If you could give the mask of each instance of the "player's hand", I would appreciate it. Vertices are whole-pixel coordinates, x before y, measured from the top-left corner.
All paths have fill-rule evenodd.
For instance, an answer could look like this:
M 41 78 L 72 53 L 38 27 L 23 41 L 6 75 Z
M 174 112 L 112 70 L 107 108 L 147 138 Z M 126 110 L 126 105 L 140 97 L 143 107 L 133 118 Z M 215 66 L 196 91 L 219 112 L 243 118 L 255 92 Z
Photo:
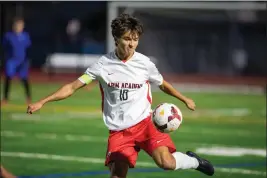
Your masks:
M 185 102 L 186 105 L 189 109 L 194 111 L 196 106 L 193 100 L 189 98 L 187 98 Z
M 41 109 L 43 105 L 43 103 L 39 102 L 35 102 L 37 103 L 30 104 L 28 105 L 27 112 L 28 114 L 32 114 L 32 113 Z

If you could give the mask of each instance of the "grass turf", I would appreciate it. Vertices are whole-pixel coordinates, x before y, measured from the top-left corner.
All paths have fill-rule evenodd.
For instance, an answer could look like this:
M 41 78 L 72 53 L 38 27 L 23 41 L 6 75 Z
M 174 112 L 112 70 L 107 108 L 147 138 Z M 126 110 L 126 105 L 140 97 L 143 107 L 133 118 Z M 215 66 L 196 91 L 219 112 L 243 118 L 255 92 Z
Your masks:
M 66 100 L 47 104 L 41 111 L 33 115 L 25 115 L 26 108 L 23 88 L 15 82 L 12 87 L 11 98 L 11 102 L 7 105 L 1 108 L 1 163 L 11 171 L 17 175 L 43 175 L 59 173 L 76 173 L 88 171 L 107 171 L 102 162 L 105 158 L 106 146 L 106 141 L 108 134 L 101 117 L 101 100 L 100 93 L 97 87 L 89 91 L 82 89 Z M 261 95 L 222 94 L 208 93 L 184 93 L 188 96 L 194 99 L 197 105 L 197 111 L 191 112 L 179 101 L 161 92 L 153 92 L 153 107 L 162 102 L 168 102 L 176 104 L 182 110 L 184 117 L 184 122 L 179 130 L 171 134 L 178 151 L 184 152 L 188 150 L 194 151 L 200 147 L 210 147 L 214 146 L 262 149 L 266 149 L 266 105 L 265 96 Z M 266 177 L 266 157 L 251 155 L 235 156 L 201 155 L 210 160 L 217 166 L 230 167 L 225 170 L 218 169 L 214 177 L 223 178 L 231 178 L 262 177 Z M 155 168 L 152 159 L 143 152 L 140 152 L 137 164 L 137 168 L 143 168 L 143 172 L 130 172 L 128 177 L 132 178 L 138 176 L 144 178 L 167 177 L 201 178 L 206 176 L 193 170 L 168 172 L 159 171 L 153 172 L 144 169 Z M 15 155 L 12 156 L 4 154 L 21 153 L 21 152 L 35 154 L 56 155 L 78 157 L 95 158 L 99 160 L 94 163 L 74 160 L 62 160 L 49 158 L 45 159 L 38 158 L 35 156 L 24 158 Z M 34 84 L 32 89 L 33 93 L 33 98 L 37 99 L 46 95 L 58 88 L 58 84 Z M 83 175 L 83 177 L 109 177 L 103 172 L 92 175 Z M 245 163 L 252 165 L 249 167 L 245 166 Z M 80 177 L 74 175 L 64 177 Z M 147 166 L 143 164 L 144 162 L 149 163 Z M 233 168 L 239 170 L 234 172 Z

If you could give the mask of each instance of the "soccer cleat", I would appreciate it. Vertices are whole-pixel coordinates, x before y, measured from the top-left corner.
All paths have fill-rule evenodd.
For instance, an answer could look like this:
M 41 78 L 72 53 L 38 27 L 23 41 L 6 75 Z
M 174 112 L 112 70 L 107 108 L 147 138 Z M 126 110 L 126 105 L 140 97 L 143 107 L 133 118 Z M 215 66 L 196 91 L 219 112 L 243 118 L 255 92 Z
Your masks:
M 208 161 L 200 157 L 196 154 L 190 151 L 187 151 L 186 153 L 188 156 L 193 157 L 197 159 L 199 163 L 199 166 L 195 169 L 207 175 L 212 176 L 214 173 L 214 168 L 212 164 Z

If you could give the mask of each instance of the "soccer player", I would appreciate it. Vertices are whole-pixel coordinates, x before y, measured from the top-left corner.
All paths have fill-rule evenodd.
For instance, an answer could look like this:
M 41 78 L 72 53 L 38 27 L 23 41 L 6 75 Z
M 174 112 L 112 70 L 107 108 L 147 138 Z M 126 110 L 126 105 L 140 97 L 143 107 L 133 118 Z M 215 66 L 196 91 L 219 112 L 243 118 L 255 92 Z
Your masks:
M 112 21 L 111 25 L 116 47 L 114 51 L 103 56 L 95 63 L 87 68 L 84 74 L 76 80 L 64 86 L 54 93 L 28 106 L 27 113 L 31 114 L 40 109 L 45 103 L 64 99 L 72 95 L 78 89 L 88 84 L 93 80 L 98 80 L 102 96 L 103 121 L 109 130 L 109 135 L 105 165 L 110 168 L 112 178 L 126 178 L 128 169 L 135 167 L 138 153 L 141 149 L 151 156 L 159 168 L 166 170 L 195 169 L 210 176 L 214 174 L 214 169 L 211 163 L 190 151 L 186 152 L 186 154 L 176 151 L 176 147 L 168 134 L 159 132 L 152 123 L 151 116 L 151 104 L 152 100 L 150 83 L 156 84 L 164 92 L 184 102 L 189 109 L 195 110 L 195 103 L 190 99 L 184 96 L 170 85 L 162 76 L 156 67 L 147 56 L 135 51 L 143 31 L 143 26 L 139 20 L 127 14 L 122 14 Z
M 3 42 L 3 46 L 6 60 L 5 67 L 5 74 L 4 93 L 4 97 L 1 103 L 2 104 L 6 104 L 8 101 L 9 94 L 11 83 L 11 81 L 17 73 L 22 82 L 24 86 L 27 98 L 28 105 L 31 101 L 31 97 L 29 83 L 28 78 L 29 62 L 27 58 L 27 51 L 31 44 L 30 38 L 28 33 L 24 31 L 24 20 L 21 18 L 15 18 L 14 22 L 13 23 L 13 31 L 9 32 L 8 32 L 4 35 Z

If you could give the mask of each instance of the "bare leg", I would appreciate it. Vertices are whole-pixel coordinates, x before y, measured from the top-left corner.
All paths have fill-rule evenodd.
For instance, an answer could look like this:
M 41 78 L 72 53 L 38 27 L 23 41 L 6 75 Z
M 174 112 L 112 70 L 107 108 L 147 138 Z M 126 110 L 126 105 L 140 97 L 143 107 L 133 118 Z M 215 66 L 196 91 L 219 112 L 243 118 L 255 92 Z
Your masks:
M 110 178 L 126 178 L 129 166 L 127 162 L 121 161 L 113 161 L 115 162 L 111 162 L 109 165 L 109 168 L 111 173 Z
M 196 154 L 190 151 L 189 150 L 186 154 L 179 152 L 170 153 L 167 146 L 160 146 L 153 151 L 152 156 L 152 157 L 157 165 L 161 168 L 165 170 L 177 170 L 190 169 L 194 169 L 199 171 L 207 175 L 212 176 L 214 173 L 214 169 L 212 164 L 208 161 L 200 157 Z

